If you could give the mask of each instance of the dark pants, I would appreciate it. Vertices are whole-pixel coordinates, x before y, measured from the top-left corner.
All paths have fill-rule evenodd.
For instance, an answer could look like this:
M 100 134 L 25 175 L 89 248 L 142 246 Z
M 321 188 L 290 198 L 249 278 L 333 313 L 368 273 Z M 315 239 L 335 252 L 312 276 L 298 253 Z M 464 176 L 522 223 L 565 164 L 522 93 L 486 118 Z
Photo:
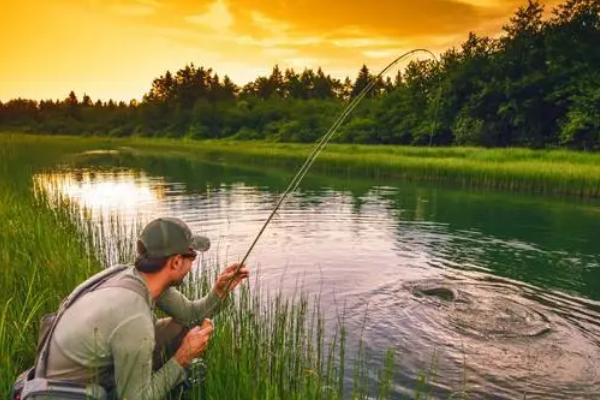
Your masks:
M 183 337 L 190 330 L 170 317 L 159 319 L 155 325 L 155 347 L 153 357 L 153 368 L 155 371 L 159 369 L 174 355 L 181 344 Z
M 181 344 L 183 337 L 190 330 L 170 317 L 159 319 L 155 325 L 155 347 L 153 355 L 153 370 L 155 371 L 161 368 L 174 355 Z M 198 396 L 191 392 L 189 384 L 184 382 L 171 390 L 166 399 L 175 399 L 179 400 L 192 398 L 197 399 L 204 398 L 204 395 Z
M 169 317 L 160 319 L 155 323 L 155 346 L 153 354 L 153 370 L 155 371 L 159 369 L 175 354 L 181 343 L 183 338 L 189 329 Z M 181 385 L 173 389 L 167 398 L 181 398 L 182 389 Z M 112 400 L 117 399 L 114 389 L 109 392 L 108 398 Z

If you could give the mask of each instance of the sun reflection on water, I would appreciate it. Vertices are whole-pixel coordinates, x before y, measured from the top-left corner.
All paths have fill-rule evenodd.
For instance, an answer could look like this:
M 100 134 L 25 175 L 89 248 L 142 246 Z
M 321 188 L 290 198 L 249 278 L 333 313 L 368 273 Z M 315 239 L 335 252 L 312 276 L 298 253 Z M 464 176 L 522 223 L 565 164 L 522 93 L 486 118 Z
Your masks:
M 128 170 L 113 172 L 96 172 L 76 170 L 37 174 L 33 178 L 36 194 L 46 196 L 53 205 L 64 203 L 75 206 L 69 209 L 77 214 L 90 234 L 98 253 L 107 265 L 130 259 L 134 248 L 131 238 L 136 238 L 139 228 L 160 214 L 162 202 L 167 195 L 165 182 L 161 178 L 149 177 L 143 172 Z
M 318 296 L 329 322 L 345 312 L 350 344 L 360 334 L 369 352 L 394 347 L 402 356 L 402 379 L 411 382 L 430 364 L 429 349 L 436 349 L 441 380 L 434 383 L 441 392 L 463 385 L 467 373 L 474 400 L 493 389 L 501 398 L 517 398 L 516 393 L 538 390 L 544 396 L 569 387 L 578 392 L 568 399 L 580 398 L 600 386 L 594 363 L 598 358 L 600 309 L 595 302 L 549 290 L 557 282 L 578 289 L 591 280 L 589 270 L 598 266 L 598 253 L 582 246 L 571 250 L 528 232 L 554 232 L 547 213 L 540 220 L 537 202 L 524 212 L 520 203 L 516 205 L 451 193 L 412 187 L 373 187 L 359 195 L 326 187 L 293 193 L 260 240 L 248 262 L 261 278 L 252 283 L 267 291 L 272 290 L 294 295 L 298 289 Z M 206 173 L 183 181 L 133 170 L 63 170 L 34 176 L 35 190 L 59 206 L 64 201 L 92 234 L 96 251 L 108 266 L 117 260 L 130 262 L 135 238 L 143 225 L 157 216 L 174 216 L 184 219 L 194 231 L 209 237 L 214 245 L 207 256 L 223 265 L 240 259 L 279 197 L 277 186 L 254 181 L 242 175 L 220 174 L 201 164 L 194 169 Z M 563 225 L 582 243 L 594 229 L 570 207 L 558 220 L 574 220 L 573 225 Z M 526 236 L 514 221 L 517 214 L 527 226 Z M 513 373 L 505 380 L 508 367 Z
M 70 172 L 46 173 L 34 175 L 34 185 L 37 190 L 41 189 L 50 196 L 50 200 L 55 202 L 64 200 L 73 201 L 90 212 L 96 217 L 106 213 L 117 213 L 127 214 L 138 213 L 151 214 L 155 212 L 160 202 L 165 196 L 164 183 L 161 179 L 147 177 L 143 172 L 131 171 L 125 171 L 108 173 L 81 171 L 72 171 Z

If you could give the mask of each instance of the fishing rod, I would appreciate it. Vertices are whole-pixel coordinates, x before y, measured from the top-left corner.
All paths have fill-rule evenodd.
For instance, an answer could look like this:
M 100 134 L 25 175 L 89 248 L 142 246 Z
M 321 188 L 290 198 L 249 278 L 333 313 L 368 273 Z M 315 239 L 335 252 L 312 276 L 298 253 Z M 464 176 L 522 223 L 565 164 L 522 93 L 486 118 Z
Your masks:
M 345 108 L 326 132 L 315 145 L 301 167 L 289 183 L 287 187 L 282 194 L 256 236 L 249 247 L 241 261 L 237 266 L 234 273 L 228 282 L 224 292 L 227 293 L 234 278 L 246 261 L 253 249 L 271 221 L 290 193 L 296 190 L 302 180 L 320 153 L 335 134 L 338 129 L 348 116 L 377 83 L 381 77 L 398 63 L 407 57 L 419 52 L 423 52 L 429 55 L 437 62 L 437 57 L 430 51 L 426 49 L 414 49 L 401 55 L 391 62 L 376 75 L 369 82 L 350 102 Z

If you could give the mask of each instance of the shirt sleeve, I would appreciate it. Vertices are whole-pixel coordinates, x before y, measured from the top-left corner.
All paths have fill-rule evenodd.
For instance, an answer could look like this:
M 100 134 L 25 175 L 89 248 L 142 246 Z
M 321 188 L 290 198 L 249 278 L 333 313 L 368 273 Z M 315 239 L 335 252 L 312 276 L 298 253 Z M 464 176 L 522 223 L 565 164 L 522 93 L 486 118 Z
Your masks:
M 206 296 L 197 300 L 190 300 L 179 291 L 172 287 L 166 289 L 157 301 L 157 306 L 163 311 L 184 325 L 188 327 L 199 324 L 203 319 L 211 317 L 217 311 L 221 301 L 217 294 L 213 290 Z
M 157 371 L 153 373 L 152 366 L 152 361 L 155 342 L 153 325 L 147 316 L 139 314 L 120 323 L 113 332 L 109 340 L 113 357 L 116 388 L 118 399 L 123 400 L 155 400 L 164 399 L 172 388 L 182 381 L 185 375 L 185 371 L 173 357 Z

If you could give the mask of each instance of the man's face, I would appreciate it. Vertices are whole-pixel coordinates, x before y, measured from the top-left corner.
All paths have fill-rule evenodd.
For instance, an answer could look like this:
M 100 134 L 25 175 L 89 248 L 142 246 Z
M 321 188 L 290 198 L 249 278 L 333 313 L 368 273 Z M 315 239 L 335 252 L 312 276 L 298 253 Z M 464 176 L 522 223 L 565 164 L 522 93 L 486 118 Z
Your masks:
M 186 276 L 190 271 L 192 267 L 194 259 L 195 259 L 195 255 L 176 255 L 174 261 L 174 277 L 172 285 L 175 286 L 180 286 L 183 282 Z

